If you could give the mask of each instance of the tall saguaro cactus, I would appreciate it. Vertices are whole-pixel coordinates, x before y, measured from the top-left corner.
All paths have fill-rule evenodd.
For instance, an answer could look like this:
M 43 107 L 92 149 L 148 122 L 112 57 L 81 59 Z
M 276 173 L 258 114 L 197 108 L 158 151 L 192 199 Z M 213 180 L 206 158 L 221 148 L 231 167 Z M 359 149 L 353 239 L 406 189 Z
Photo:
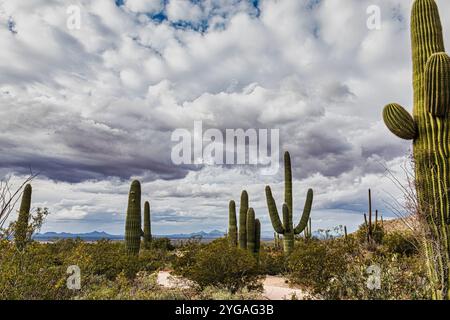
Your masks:
M 16 246 L 21 251 L 25 246 L 27 238 L 28 226 L 30 215 L 31 202 L 32 188 L 30 184 L 27 184 L 24 189 L 22 196 L 21 204 L 19 210 L 19 214 L 18 219 L 16 224 L 14 238 Z
M 139 181 L 134 180 L 131 185 L 129 195 L 127 213 L 126 217 L 125 232 L 125 245 L 127 253 L 131 255 L 138 255 L 140 249 L 141 237 L 143 234 L 141 227 L 141 186 Z
M 233 246 L 237 246 L 238 244 L 238 230 L 237 226 L 236 209 L 235 202 L 236 201 L 232 200 L 229 203 L 229 220 L 228 235 L 230 242 Z
M 241 198 L 239 216 L 239 246 L 242 250 L 247 248 L 247 232 L 246 234 L 247 226 L 247 213 L 249 208 L 248 205 L 248 195 L 247 191 L 243 190 L 241 194 Z
M 283 223 L 280 219 L 275 201 L 272 195 L 271 187 L 267 186 L 265 190 L 268 208 L 270 217 L 274 230 L 283 236 L 283 244 L 285 253 L 289 253 L 293 250 L 294 244 L 294 239 L 295 235 L 300 234 L 307 227 L 310 215 L 313 199 L 313 190 L 309 188 L 302 216 L 298 224 L 294 229 L 293 222 L 293 208 L 292 185 L 292 176 L 291 161 L 289 152 L 285 152 L 284 156 L 285 176 L 285 192 L 284 203 L 282 209 Z
M 442 29 L 437 5 L 434 0 L 415 0 L 412 10 L 411 23 L 411 29 L 413 72 L 414 104 L 412 117 L 403 107 L 397 104 L 389 104 L 384 108 L 383 115 L 385 123 L 391 132 L 401 138 L 413 141 L 413 145 L 416 179 L 416 184 L 419 206 L 419 216 L 425 223 L 428 240 L 425 245 L 428 263 L 428 273 L 433 289 L 433 299 L 450 299 L 450 274 L 449 269 L 450 243 L 450 201 L 449 197 L 450 187 L 450 163 L 449 159 L 450 143 L 450 118 L 450 58 L 445 52 Z
M 148 201 L 147 200 L 144 204 L 144 245 L 146 249 L 150 248 L 151 240 L 152 242 L 151 226 L 151 222 L 150 205 Z

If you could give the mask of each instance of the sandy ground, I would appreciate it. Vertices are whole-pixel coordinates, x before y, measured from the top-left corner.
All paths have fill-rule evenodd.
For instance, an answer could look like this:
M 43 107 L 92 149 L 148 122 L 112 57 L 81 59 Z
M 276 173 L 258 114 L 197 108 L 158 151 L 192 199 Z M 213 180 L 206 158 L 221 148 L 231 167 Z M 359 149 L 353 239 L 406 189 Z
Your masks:
M 275 276 L 267 276 L 263 284 L 264 289 L 263 296 L 270 300 L 278 300 L 291 299 L 295 295 L 296 298 L 300 300 L 305 297 L 305 293 L 301 289 L 295 288 L 290 288 L 288 284 L 285 283 L 285 279 L 281 277 Z M 168 271 L 159 271 L 157 280 L 159 285 L 169 288 L 188 288 L 190 283 L 186 280 L 178 278 L 171 276 Z

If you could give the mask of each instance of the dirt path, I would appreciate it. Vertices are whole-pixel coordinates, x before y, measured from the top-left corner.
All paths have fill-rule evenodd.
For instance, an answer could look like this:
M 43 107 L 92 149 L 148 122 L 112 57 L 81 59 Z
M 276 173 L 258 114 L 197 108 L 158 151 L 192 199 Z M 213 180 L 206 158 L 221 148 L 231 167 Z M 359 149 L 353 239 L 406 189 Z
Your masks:
M 294 294 L 296 298 L 300 300 L 305 297 L 305 293 L 301 289 L 295 288 L 290 288 L 288 284 L 285 283 L 285 279 L 281 277 L 275 276 L 267 276 L 263 283 L 264 291 L 263 296 L 270 300 L 276 300 L 291 299 Z M 158 274 L 157 281 L 161 286 L 169 288 L 189 288 L 189 281 L 171 276 L 169 271 L 160 271 Z

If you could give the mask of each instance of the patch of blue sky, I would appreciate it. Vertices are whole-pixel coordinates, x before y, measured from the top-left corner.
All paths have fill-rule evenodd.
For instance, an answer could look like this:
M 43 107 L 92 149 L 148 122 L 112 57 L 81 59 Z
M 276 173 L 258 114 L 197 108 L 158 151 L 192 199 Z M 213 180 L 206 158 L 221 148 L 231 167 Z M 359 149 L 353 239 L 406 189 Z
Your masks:
M 214 7 L 209 16 L 204 18 L 199 21 L 180 20 L 176 21 L 169 21 L 170 24 L 173 28 L 186 30 L 187 29 L 192 30 L 203 33 L 207 31 L 209 27 L 209 19 L 218 14 Z M 143 13 L 155 23 L 162 23 L 168 21 L 167 14 L 165 12 L 165 8 L 170 0 L 163 0 L 163 9 L 159 12 Z M 254 12 L 249 14 L 259 18 L 260 12 L 260 0 L 239 0 L 236 2 L 241 2 L 246 1 L 250 3 L 253 7 L 255 9 Z M 199 6 L 203 8 L 203 0 L 185 0 Z M 124 5 L 124 0 L 115 0 L 115 4 L 119 7 Z M 223 18 L 227 18 L 228 14 L 229 13 L 225 12 L 220 14 Z M 318 0 L 311 0 L 314 1 L 320 1 Z

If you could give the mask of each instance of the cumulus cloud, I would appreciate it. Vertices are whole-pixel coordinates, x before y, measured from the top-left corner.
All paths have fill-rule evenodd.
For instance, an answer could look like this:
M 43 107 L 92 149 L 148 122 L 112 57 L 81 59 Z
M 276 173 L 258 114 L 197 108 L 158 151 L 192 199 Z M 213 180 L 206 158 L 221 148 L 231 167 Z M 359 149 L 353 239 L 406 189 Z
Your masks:
M 128 185 L 131 178 L 140 178 L 147 185 L 147 198 L 154 201 L 156 231 L 171 232 L 213 228 L 225 229 L 227 200 L 239 198 L 240 189 L 249 188 L 257 211 L 270 231 L 264 200 L 264 184 L 282 187 L 282 172 L 272 177 L 262 177 L 251 167 L 228 167 L 175 166 L 171 160 L 171 133 L 178 128 L 192 129 L 194 121 L 202 120 L 205 127 L 220 129 L 255 128 L 280 129 L 281 149 L 290 151 L 295 165 L 294 175 L 299 186 L 299 207 L 308 187 L 316 189 L 317 227 L 342 219 L 343 224 L 355 225 L 351 218 L 364 210 L 365 189 L 369 187 L 395 192 L 384 177 L 386 167 L 398 165 L 408 151 L 410 145 L 392 136 L 381 122 L 380 112 L 386 103 L 396 101 L 412 109 L 411 65 L 409 37 L 409 4 L 399 0 L 352 1 L 324 0 L 318 1 L 176 0 L 116 1 L 108 0 L 46 1 L 0 1 L 0 46 L 5 49 L 0 52 L 0 117 L 2 124 L 0 139 L 0 168 L 2 173 L 26 174 L 30 168 L 41 173 L 35 188 L 39 204 L 49 206 L 54 213 L 49 219 L 48 229 L 67 230 L 72 227 L 82 230 L 98 229 L 120 232 L 123 221 Z M 369 30 L 366 26 L 368 5 L 381 7 L 382 30 Z M 67 28 L 68 5 L 80 6 L 80 30 Z M 443 14 L 450 9 L 449 2 L 438 0 L 445 30 L 450 30 L 450 19 Z

